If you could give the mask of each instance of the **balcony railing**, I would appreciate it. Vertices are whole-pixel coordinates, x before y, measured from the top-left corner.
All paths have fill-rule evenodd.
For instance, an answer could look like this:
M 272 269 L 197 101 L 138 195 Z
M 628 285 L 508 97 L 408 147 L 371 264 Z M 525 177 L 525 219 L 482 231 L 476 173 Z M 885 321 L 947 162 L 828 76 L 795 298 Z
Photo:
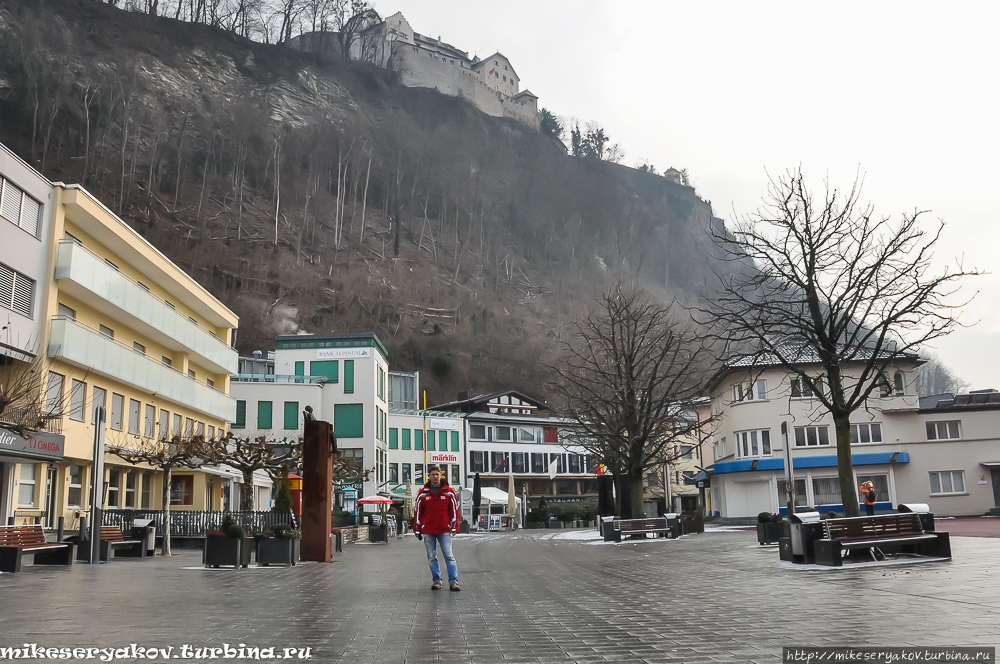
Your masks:
M 72 241 L 62 241 L 59 247 L 55 278 L 69 282 L 74 286 L 61 285 L 67 292 L 80 296 L 76 289 L 83 289 L 82 300 L 87 301 L 87 294 L 99 298 L 102 311 L 172 350 L 183 350 L 199 358 L 198 362 L 214 373 L 232 374 L 238 370 L 238 353 L 211 332 L 177 311 L 171 306 L 82 246 Z
M 324 376 L 281 375 L 269 374 L 241 374 L 231 375 L 231 382 L 248 383 L 266 383 L 289 384 L 323 384 L 329 380 Z
M 48 353 L 49 357 L 61 359 L 123 382 L 213 417 L 229 422 L 235 420 L 235 400 L 222 392 L 200 382 L 76 321 L 63 317 L 57 317 L 52 320 Z

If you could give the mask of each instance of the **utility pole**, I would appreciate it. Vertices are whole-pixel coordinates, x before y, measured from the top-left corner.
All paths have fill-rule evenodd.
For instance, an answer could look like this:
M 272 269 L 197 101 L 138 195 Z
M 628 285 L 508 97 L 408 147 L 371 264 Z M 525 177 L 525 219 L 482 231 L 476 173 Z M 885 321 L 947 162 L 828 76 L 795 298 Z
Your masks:
M 795 487 L 794 472 L 791 451 L 789 443 L 787 422 L 782 420 L 780 428 L 784 449 L 784 453 L 786 504 L 787 514 L 790 520 L 791 515 L 795 513 Z

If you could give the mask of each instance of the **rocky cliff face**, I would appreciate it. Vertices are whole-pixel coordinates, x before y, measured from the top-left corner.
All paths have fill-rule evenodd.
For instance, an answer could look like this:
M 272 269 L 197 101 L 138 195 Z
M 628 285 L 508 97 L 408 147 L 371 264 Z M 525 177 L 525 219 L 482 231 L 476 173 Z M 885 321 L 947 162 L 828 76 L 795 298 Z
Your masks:
M 544 393 L 545 367 L 596 292 L 621 275 L 639 278 L 656 297 L 691 301 L 715 280 L 705 260 L 714 250 L 705 230 L 718 219 L 693 190 L 661 177 L 607 163 L 569 158 L 560 144 L 514 121 L 487 117 L 461 100 L 394 85 L 383 71 L 358 65 L 317 64 L 303 54 L 246 41 L 212 28 L 121 11 L 104 4 L 57 0 L 44 3 L 11 0 L 0 7 L 0 139 L 53 179 L 82 183 L 240 314 L 240 352 L 271 347 L 275 333 L 374 330 L 389 347 L 394 368 L 420 371 L 433 400 L 449 400 L 457 389 L 513 386 L 537 394 Z

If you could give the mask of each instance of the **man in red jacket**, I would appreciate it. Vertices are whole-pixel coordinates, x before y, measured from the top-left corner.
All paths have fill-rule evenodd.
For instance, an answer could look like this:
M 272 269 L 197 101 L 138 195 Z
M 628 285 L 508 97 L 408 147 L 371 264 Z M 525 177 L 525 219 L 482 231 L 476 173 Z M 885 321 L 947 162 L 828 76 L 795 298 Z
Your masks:
M 445 559 L 451 591 L 459 591 L 457 565 L 452 549 L 452 534 L 457 532 L 459 523 L 458 500 L 455 493 L 443 478 L 439 467 L 431 464 L 428 468 L 428 481 L 419 492 L 415 501 L 414 533 L 418 540 L 423 539 L 433 580 L 431 588 L 437 590 L 442 588 L 442 580 L 439 562 L 437 556 L 437 547 L 439 544 Z

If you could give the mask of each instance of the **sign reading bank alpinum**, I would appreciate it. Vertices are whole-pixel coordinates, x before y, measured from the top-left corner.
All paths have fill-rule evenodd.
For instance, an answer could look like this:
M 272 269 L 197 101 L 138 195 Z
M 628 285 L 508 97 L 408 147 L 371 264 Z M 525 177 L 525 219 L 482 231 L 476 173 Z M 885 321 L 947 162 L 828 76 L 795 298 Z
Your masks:
M 318 349 L 316 352 L 317 359 L 354 359 L 367 358 L 371 357 L 372 348 L 329 348 L 325 349 Z

